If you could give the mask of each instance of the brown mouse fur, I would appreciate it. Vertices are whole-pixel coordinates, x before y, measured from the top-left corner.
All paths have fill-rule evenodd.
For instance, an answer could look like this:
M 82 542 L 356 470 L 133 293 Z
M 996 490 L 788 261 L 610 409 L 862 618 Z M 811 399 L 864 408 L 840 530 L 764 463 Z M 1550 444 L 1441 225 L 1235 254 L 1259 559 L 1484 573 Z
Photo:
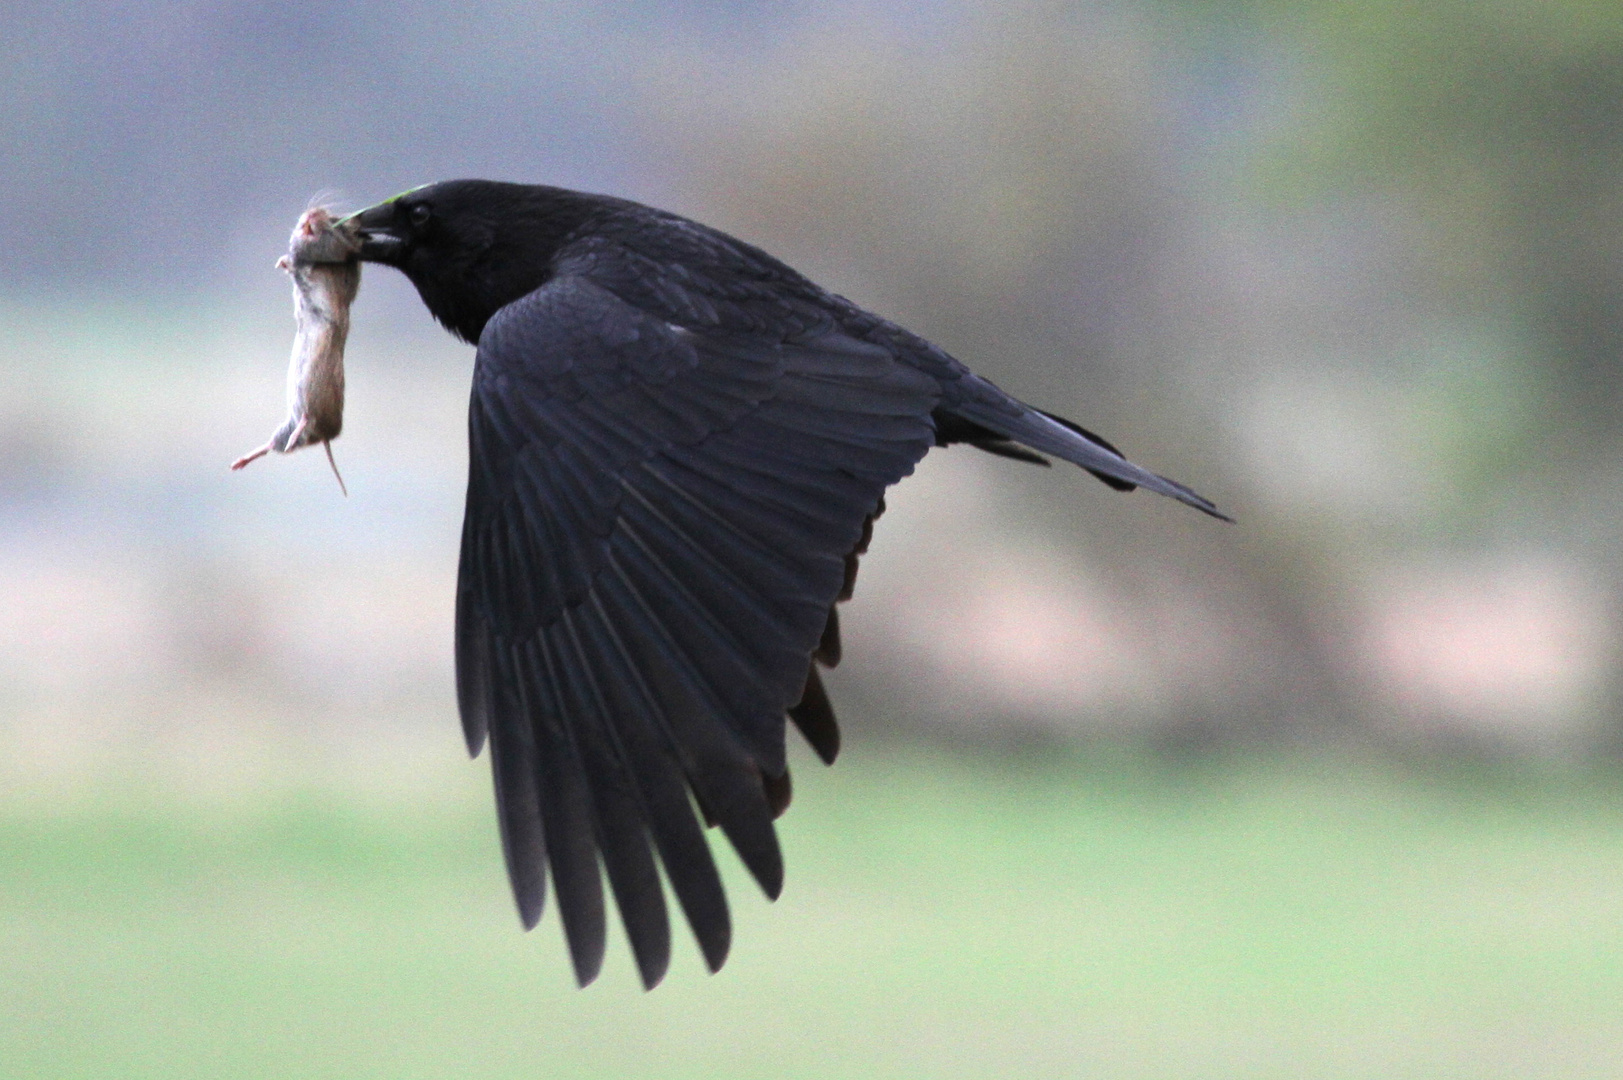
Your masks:
M 288 253 L 275 264 L 292 276 L 297 329 L 288 372 L 288 417 L 266 444 L 235 461 L 231 468 L 236 471 L 269 452 L 286 453 L 319 442 L 323 444 L 341 488 L 347 492 L 333 460 L 330 442 L 341 433 L 344 398 L 343 354 L 349 325 L 349 309 L 357 295 L 360 281 L 360 263 L 355 257 L 359 245 L 351 230 L 324 208 L 318 206 L 303 213 L 292 234 Z

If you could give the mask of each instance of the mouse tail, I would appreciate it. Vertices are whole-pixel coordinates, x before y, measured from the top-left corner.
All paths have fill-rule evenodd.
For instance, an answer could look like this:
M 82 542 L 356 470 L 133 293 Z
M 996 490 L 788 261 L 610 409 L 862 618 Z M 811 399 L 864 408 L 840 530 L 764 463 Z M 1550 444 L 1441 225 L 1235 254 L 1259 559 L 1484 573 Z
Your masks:
M 331 440 L 323 440 L 323 444 L 329 464 L 340 486 L 342 494 L 347 498 L 347 488 L 337 466 L 331 447 Z

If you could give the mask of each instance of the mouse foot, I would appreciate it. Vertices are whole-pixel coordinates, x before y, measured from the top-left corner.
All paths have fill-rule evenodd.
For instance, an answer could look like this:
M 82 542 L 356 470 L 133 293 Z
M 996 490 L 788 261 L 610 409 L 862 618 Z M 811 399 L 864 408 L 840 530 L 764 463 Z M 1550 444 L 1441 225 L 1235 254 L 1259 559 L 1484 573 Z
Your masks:
M 238 471 L 257 459 L 266 455 L 273 448 L 272 443 L 268 443 L 241 457 L 232 463 L 230 467 L 232 471 Z

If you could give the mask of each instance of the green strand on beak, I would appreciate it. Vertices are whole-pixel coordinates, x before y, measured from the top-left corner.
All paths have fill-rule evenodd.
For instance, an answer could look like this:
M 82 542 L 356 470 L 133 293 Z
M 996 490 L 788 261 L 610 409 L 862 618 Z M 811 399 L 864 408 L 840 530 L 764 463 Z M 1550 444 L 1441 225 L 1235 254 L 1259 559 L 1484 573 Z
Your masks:
M 356 211 L 340 219 L 337 224 L 346 224 L 371 209 L 392 203 L 414 192 L 430 186 L 426 183 L 412 187 L 383 200 L 373 206 Z

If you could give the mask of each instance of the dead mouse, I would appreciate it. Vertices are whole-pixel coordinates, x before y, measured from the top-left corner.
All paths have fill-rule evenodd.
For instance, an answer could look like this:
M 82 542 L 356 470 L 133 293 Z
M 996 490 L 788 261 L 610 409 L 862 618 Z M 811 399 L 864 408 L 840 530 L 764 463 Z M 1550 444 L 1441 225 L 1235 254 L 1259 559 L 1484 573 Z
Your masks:
M 349 325 L 349 309 L 359 291 L 360 265 L 356 255 L 359 245 L 351 227 L 324 208 L 315 207 L 302 214 L 291 236 L 289 250 L 275 265 L 291 274 L 297 330 L 288 373 L 288 417 L 266 444 L 235 461 L 230 468 L 236 471 L 269 452 L 287 453 L 320 441 L 343 492 L 348 493 L 332 455 L 330 442 L 341 433 L 344 398 L 343 354 Z

